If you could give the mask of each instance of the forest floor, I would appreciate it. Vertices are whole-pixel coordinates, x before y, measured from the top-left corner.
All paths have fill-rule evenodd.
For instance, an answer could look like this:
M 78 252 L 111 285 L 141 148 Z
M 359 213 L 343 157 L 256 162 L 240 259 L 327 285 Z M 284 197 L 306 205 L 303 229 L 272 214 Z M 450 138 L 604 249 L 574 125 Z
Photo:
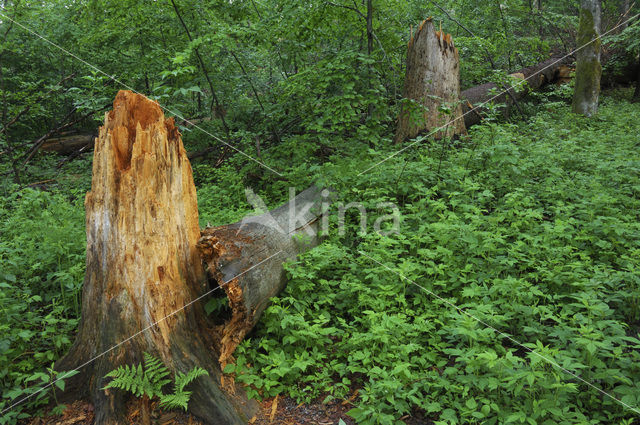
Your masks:
M 268 398 L 260 403 L 260 412 L 248 423 L 255 425 L 356 425 L 355 421 L 345 413 L 353 406 L 352 398 L 328 403 L 317 402 L 308 404 L 298 403 L 290 397 L 278 397 Z M 93 405 L 85 401 L 77 400 L 69 405 L 63 414 L 32 418 L 24 422 L 23 425 L 94 425 Z M 191 414 L 175 411 L 165 412 L 160 409 L 155 409 L 152 413 L 152 425 L 205 425 L 201 421 Z M 133 402 L 129 406 L 128 420 L 130 425 L 140 425 L 140 413 L 137 403 Z M 414 416 L 406 415 L 403 420 L 409 425 L 422 425 L 433 424 L 431 420 L 424 418 L 420 412 Z
M 352 400 L 356 398 L 357 392 L 349 399 L 327 403 L 320 401 L 307 404 L 303 403 L 298 403 L 290 397 L 273 397 L 260 402 L 260 411 L 248 424 L 257 425 L 356 425 L 355 421 L 346 414 L 354 405 Z M 22 425 L 94 425 L 93 405 L 85 401 L 77 400 L 68 405 L 63 414 L 31 418 L 23 422 Z M 199 419 L 188 413 L 176 411 L 165 411 L 155 408 L 152 412 L 152 425 L 205 425 Z M 403 419 L 407 425 L 427 425 L 434 423 L 430 420 L 424 417 L 420 411 L 413 415 L 406 415 Z M 129 406 L 129 411 L 127 417 L 129 425 L 140 425 L 140 411 L 137 403 L 133 402 Z
M 336 425 L 341 424 L 350 425 L 356 423 L 345 414 L 352 406 L 350 399 L 325 404 L 321 402 L 308 404 L 297 403 L 289 397 L 273 397 L 260 402 L 260 411 L 249 423 L 253 425 L 303 425 L 307 424 Z M 35 418 L 31 418 L 23 425 L 94 425 L 93 406 L 87 402 L 79 400 L 68 405 L 63 414 Z M 204 425 L 201 421 L 187 413 L 175 411 L 165 412 L 160 409 L 154 409 L 152 413 L 152 425 Z M 129 405 L 129 411 L 127 417 L 130 425 L 140 425 L 140 412 L 137 403 L 133 402 Z

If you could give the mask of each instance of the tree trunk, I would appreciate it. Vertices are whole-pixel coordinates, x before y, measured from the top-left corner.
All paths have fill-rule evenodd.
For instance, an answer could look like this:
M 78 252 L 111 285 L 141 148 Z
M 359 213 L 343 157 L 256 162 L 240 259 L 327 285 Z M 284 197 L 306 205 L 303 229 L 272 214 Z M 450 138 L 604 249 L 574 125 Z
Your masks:
M 373 9 L 372 0 L 367 0 L 367 13 L 366 17 L 367 35 L 367 52 L 370 57 L 373 50 L 373 28 L 372 24 L 373 20 Z
M 636 74 L 636 84 L 634 93 L 632 99 L 632 103 L 636 103 L 640 102 L 640 60 L 639 60 L 637 65 Z
M 600 60 L 601 45 L 600 34 L 600 23 L 601 15 L 600 0 L 580 0 L 580 19 L 578 32 L 577 45 L 580 49 L 576 53 L 577 64 L 576 69 L 576 81 L 572 107 L 572 111 L 589 117 L 595 115 L 597 111 L 600 88 L 600 80 L 602 70 Z
M 69 353 L 55 365 L 60 370 L 80 369 L 80 373 L 66 383 L 75 395 L 87 393 L 95 405 L 95 424 L 125 424 L 125 393 L 117 390 L 104 391 L 106 373 L 120 365 L 140 362 L 145 351 L 159 358 L 173 371 L 186 371 L 197 365 L 206 369 L 211 376 L 198 378 L 193 384 L 190 411 L 212 424 L 246 424 L 256 409 L 256 404 L 248 402 L 239 388 L 233 396 L 221 388 L 221 370 L 214 349 L 215 343 L 201 305 L 192 301 L 207 290 L 206 276 L 196 246 L 200 235 L 195 187 L 189 162 L 173 118 L 165 120 L 161 109 L 154 101 L 127 91 L 120 91 L 100 130 L 94 149 L 92 188 L 85 199 L 87 247 L 81 323 L 77 337 Z
M 621 0 L 619 6 L 619 12 L 622 21 L 616 33 L 620 33 L 624 31 L 628 26 L 628 21 L 627 23 L 628 16 L 627 15 L 630 9 L 630 1 L 628 0 Z
M 219 336 L 219 361 L 222 367 L 232 361 L 231 357 L 235 349 L 245 336 L 255 325 L 271 298 L 283 289 L 286 277 L 282 265 L 283 261 L 294 259 L 297 254 L 319 243 L 319 233 L 324 212 L 328 206 L 329 191 L 312 186 L 294 198 L 292 194 L 290 202 L 274 210 L 261 215 L 247 218 L 234 224 L 204 229 L 198 247 L 214 279 L 223 286 L 229 300 L 232 313 L 231 319 L 217 329 Z M 262 262 L 266 264 L 254 267 Z
M 460 101 L 459 56 L 450 35 L 435 30 L 431 18 L 421 23 L 414 37 L 408 43 L 407 66 L 403 96 L 405 100 L 401 107 L 395 139 L 396 144 L 420 134 L 442 128 L 435 133 L 435 138 L 450 137 L 466 133 L 464 121 L 456 118 L 462 116 L 462 107 Z

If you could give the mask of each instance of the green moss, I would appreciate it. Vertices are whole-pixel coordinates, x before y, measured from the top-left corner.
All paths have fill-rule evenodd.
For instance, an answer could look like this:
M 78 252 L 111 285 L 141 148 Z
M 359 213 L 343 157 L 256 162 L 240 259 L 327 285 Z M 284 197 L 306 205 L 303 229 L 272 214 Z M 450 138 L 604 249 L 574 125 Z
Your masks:
M 597 107 L 598 97 L 600 90 L 600 80 L 602 69 L 599 58 L 601 46 L 601 41 L 595 28 L 594 17 L 590 10 L 583 8 L 581 10 L 578 37 L 578 46 L 590 45 L 584 47 L 578 53 L 578 59 L 576 69 L 576 76 L 575 89 L 572 107 L 574 112 L 590 116 L 596 113 Z
M 595 29 L 594 23 L 594 19 L 593 15 L 590 10 L 585 8 L 581 8 L 580 13 L 579 25 L 577 38 L 578 46 L 582 46 L 590 42 L 597 37 L 598 37 L 594 44 L 598 43 L 596 47 L 599 50 L 601 42 L 599 37 Z

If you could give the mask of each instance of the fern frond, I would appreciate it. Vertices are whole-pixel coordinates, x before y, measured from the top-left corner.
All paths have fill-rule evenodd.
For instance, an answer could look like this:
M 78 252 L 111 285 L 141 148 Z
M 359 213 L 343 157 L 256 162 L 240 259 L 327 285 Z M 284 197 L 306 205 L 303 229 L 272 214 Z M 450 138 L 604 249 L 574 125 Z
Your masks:
M 179 371 L 176 373 L 175 380 L 175 392 L 179 393 L 183 391 L 184 387 L 200 376 L 209 375 L 207 371 L 200 367 L 197 366 L 192 369 L 186 374 Z
M 114 388 L 124 390 L 132 393 L 138 397 L 145 395 L 151 398 L 162 395 L 162 387 L 172 381 L 165 377 L 171 373 L 160 361 L 147 353 L 144 353 L 145 362 L 144 369 L 141 363 L 131 367 L 129 365 L 121 366 L 110 372 L 104 376 L 113 378 L 103 389 Z
M 163 395 L 160 399 L 160 405 L 164 408 L 170 409 L 181 408 L 186 411 L 187 409 L 189 398 L 190 400 L 191 391 L 183 391 L 178 393 L 172 394 Z
M 171 409 L 180 407 L 186 411 L 189 400 L 192 392 L 184 389 L 187 385 L 197 378 L 204 375 L 208 375 L 208 372 L 204 369 L 196 366 L 187 373 L 185 373 L 178 371 L 175 376 L 174 389 L 174 393 L 165 395 L 160 398 L 160 405 L 166 408 Z
M 150 398 L 158 397 L 162 406 L 171 409 L 179 407 L 186 411 L 191 392 L 184 389 L 187 385 L 200 376 L 209 375 L 206 370 L 196 366 L 186 374 L 178 371 L 175 376 L 174 389 L 172 394 L 163 394 L 162 388 L 172 380 L 166 377 L 171 373 L 167 367 L 158 359 L 144 352 L 144 366 L 140 363 L 135 366 L 120 366 L 105 375 L 105 377 L 114 378 L 102 389 L 113 388 L 124 390 L 132 393 L 137 397 L 146 396 Z
M 161 389 L 172 380 L 166 378 L 170 373 L 167 367 L 158 359 L 145 352 L 144 354 L 145 364 L 145 383 L 153 394 L 159 397 L 162 393 Z

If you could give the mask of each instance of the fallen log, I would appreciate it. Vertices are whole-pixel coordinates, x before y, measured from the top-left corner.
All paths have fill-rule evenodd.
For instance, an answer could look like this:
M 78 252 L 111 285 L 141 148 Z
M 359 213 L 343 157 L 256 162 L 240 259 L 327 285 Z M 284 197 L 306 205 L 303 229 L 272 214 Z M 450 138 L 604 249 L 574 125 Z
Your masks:
M 61 155 L 71 154 L 78 151 L 84 147 L 93 147 L 94 139 L 97 135 L 94 133 L 81 132 L 83 133 L 69 132 L 60 132 L 57 137 L 50 137 L 46 139 L 40 148 L 40 150 L 51 152 L 55 152 Z M 188 128 L 206 121 L 206 119 L 197 119 L 183 119 L 175 124 Z
M 40 149 L 41 151 L 55 152 L 61 155 L 71 154 L 78 151 L 84 147 L 92 145 L 96 136 L 95 134 L 74 134 L 57 137 L 53 137 L 44 142 Z
M 229 300 L 232 311 L 232 318 L 219 329 L 220 354 L 219 361 L 223 368 L 229 361 L 235 349 L 245 336 L 255 325 L 271 298 L 283 289 L 286 279 L 282 263 L 295 258 L 301 252 L 318 244 L 322 216 L 328 206 L 329 191 L 312 186 L 281 207 L 258 216 L 247 218 L 234 224 L 204 229 L 197 246 L 207 265 L 207 269 L 219 284 L 226 283 L 223 287 Z M 270 256 L 275 259 L 260 267 L 252 267 Z
M 67 134 L 56 137 L 52 137 L 46 140 L 42 145 L 40 150 L 50 152 L 54 152 L 60 155 L 72 155 L 82 150 L 84 151 L 92 149 L 96 134 L 83 133 L 81 134 Z M 223 151 L 223 147 L 217 146 L 213 146 L 200 151 L 193 152 L 189 152 L 188 156 L 190 160 L 196 159 L 207 155 L 217 150 Z
M 567 65 L 572 61 L 568 58 L 552 58 L 541 63 L 520 70 L 512 74 L 515 79 L 526 80 L 526 84 L 509 89 L 508 91 L 494 83 L 487 83 L 476 86 L 463 91 L 460 96 L 463 101 L 463 110 L 465 125 L 468 127 L 479 123 L 486 109 L 480 105 L 491 100 L 495 103 L 506 103 L 519 100 L 523 98 L 527 95 L 529 90 L 537 90 L 548 84 L 560 81 L 567 81 L 569 68 Z

